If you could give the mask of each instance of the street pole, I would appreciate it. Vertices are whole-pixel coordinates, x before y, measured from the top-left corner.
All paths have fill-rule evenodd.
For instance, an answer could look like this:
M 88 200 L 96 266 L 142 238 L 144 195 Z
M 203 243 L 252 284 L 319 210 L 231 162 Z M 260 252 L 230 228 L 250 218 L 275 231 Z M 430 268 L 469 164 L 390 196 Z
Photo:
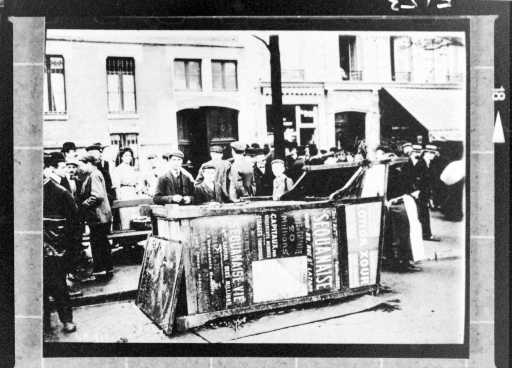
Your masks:
M 285 156 L 284 137 L 284 132 L 282 114 L 282 97 L 281 74 L 281 69 L 279 45 L 279 37 L 276 35 L 270 35 L 268 47 L 270 54 L 271 82 L 272 103 L 271 108 L 271 124 L 273 128 L 274 144 L 274 157 L 284 160 Z

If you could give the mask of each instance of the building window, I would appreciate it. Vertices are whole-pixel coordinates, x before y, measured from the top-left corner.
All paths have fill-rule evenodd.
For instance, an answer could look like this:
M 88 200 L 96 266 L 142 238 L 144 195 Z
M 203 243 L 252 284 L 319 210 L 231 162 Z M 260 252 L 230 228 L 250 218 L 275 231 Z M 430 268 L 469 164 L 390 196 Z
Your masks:
M 356 36 L 339 36 L 339 54 L 340 60 L 341 76 L 343 80 L 362 80 L 363 78 L 362 71 L 358 67 L 359 62 L 358 59 Z
M 230 61 L 212 60 L 212 88 L 215 90 L 237 90 L 237 61 Z
M 66 109 L 65 82 L 64 59 L 62 56 L 50 55 L 45 56 L 44 75 L 44 112 L 47 114 L 66 114 Z
M 107 78 L 108 112 L 111 113 L 136 113 L 135 77 L 135 61 L 133 58 L 125 57 L 108 57 L 106 61 Z
M 128 148 L 132 149 L 136 163 L 137 163 L 138 153 L 139 149 L 138 140 L 138 133 L 119 133 L 115 134 L 110 134 L 111 146 L 117 146 L 119 150 L 124 148 Z
M 393 81 L 402 82 L 429 83 L 459 83 L 463 81 L 464 49 L 464 44 L 461 38 L 444 36 L 442 37 L 417 37 L 413 38 L 405 36 L 395 36 L 390 38 L 391 55 L 391 72 Z
M 186 90 L 201 90 L 202 86 L 201 77 L 201 60 L 176 59 L 174 62 L 175 78 L 175 89 Z
M 391 56 L 391 72 L 393 81 L 404 82 L 410 82 L 412 73 L 412 48 L 413 44 L 411 38 L 406 36 L 402 37 L 394 37 L 394 36 L 390 38 Z

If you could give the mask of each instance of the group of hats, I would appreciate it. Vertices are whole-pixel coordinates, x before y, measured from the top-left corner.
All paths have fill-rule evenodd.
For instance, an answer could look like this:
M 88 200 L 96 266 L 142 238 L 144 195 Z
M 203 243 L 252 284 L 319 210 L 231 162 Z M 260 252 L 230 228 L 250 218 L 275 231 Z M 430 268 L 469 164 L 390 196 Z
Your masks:
M 438 148 L 436 145 L 428 144 L 423 148 L 422 145 L 417 144 L 413 144 L 409 142 L 406 143 L 402 145 L 402 150 L 403 150 L 408 147 L 411 147 L 413 151 L 420 152 L 431 152 L 436 153 L 438 152 Z
M 244 153 L 250 156 L 255 156 L 259 155 L 264 154 L 264 149 L 257 143 L 253 143 L 249 146 L 237 141 L 230 143 L 230 146 L 235 152 L 240 154 Z
M 174 150 L 164 154 L 163 155 L 162 157 L 165 159 L 169 159 L 172 157 L 177 157 L 182 159 L 183 161 L 184 157 L 184 153 L 182 151 L 178 150 Z

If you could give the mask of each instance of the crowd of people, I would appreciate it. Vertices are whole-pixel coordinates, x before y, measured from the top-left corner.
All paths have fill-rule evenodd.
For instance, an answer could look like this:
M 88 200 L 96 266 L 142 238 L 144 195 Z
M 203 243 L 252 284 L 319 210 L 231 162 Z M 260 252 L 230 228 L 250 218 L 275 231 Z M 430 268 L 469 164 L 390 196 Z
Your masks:
M 261 196 L 277 200 L 291 189 L 300 176 L 304 165 L 325 165 L 363 161 L 367 158 L 366 148 L 362 140 L 354 152 L 348 152 L 342 149 L 319 150 L 313 143 L 302 148 L 292 144 L 286 146 L 285 159 L 276 158 L 272 147 L 232 142 L 229 147 L 231 152 L 227 152 L 224 147 L 215 144 L 210 147 L 210 160 L 200 165 L 194 178 L 184 164 L 184 152 L 173 150 L 159 157 L 153 153 L 146 157 L 145 170 L 136 170 L 134 152 L 129 148 L 123 148 L 118 152 L 114 168 L 102 155 L 104 147 L 99 143 L 88 146 L 80 155 L 72 142 L 66 142 L 60 151 L 44 154 L 44 234 L 45 266 L 44 270 L 45 324 L 49 316 L 48 302 L 52 297 L 65 332 L 72 332 L 77 328 L 73 323 L 69 299 L 74 291 L 67 286 L 66 279 L 75 277 L 74 272 L 83 252 L 82 237 L 87 224 L 94 267 L 93 277 L 107 281 L 114 276 L 110 242 L 108 236 L 112 229 L 113 216 L 112 205 L 114 200 L 128 200 L 144 197 L 151 198 L 155 204 L 199 205 L 213 203 L 241 202 L 246 197 Z M 439 173 L 435 172 L 438 153 L 436 146 L 423 146 L 406 143 L 399 150 L 381 146 L 377 148 L 374 156 L 376 160 L 391 159 L 398 156 L 408 156 L 408 163 L 397 171 L 389 174 L 399 177 L 398 184 L 388 190 L 388 198 L 395 198 L 408 193 L 416 199 L 424 240 L 437 240 L 430 230 L 429 207 L 435 206 L 432 195 Z M 120 208 L 118 216 L 121 228 L 128 228 L 130 219 L 139 214 L 137 208 Z

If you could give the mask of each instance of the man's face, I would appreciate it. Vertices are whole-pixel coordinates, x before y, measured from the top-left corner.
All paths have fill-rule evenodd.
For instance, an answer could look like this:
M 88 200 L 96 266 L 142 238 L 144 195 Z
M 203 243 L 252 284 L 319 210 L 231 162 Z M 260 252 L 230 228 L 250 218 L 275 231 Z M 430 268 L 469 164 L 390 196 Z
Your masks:
M 221 160 L 223 156 L 223 154 L 218 152 L 210 152 L 210 155 L 211 159 L 215 161 L 216 160 Z
M 69 151 L 65 153 L 66 158 L 75 158 L 77 154 L 76 155 L 76 150 L 71 149 L 70 151 L 69 149 Z
M 408 156 L 409 156 L 413 149 L 411 148 L 413 147 L 407 146 L 403 148 L 403 153 Z
M 264 156 L 263 154 L 261 155 L 256 156 L 256 161 L 257 167 L 261 169 L 264 168 L 265 168 L 266 164 L 265 154 Z
M 424 157 L 426 161 L 430 161 L 434 159 L 435 155 L 435 153 L 433 152 L 427 151 L 426 153 L 425 151 Z
M 385 154 L 383 150 L 379 149 L 377 151 L 376 149 L 375 156 L 376 160 L 383 160 L 385 158 Z
M 59 162 L 57 165 L 57 166 L 54 171 L 57 175 L 61 177 L 65 177 L 67 172 L 66 167 L 66 166 L 65 162 Z
M 76 166 L 72 164 L 68 164 L 66 167 L 67 174 L 72 178 L 76 175 L 77 169 L 77 167 Z
M 102 156 L 102 152 L 98 149 L 93 149 L 95 150 L 90 150 L 89 153 L 93 155 L 97 160 L 101 160 Z
M 172 156 L 169 160 L 169 166 L 171 170 L 176 170 L 180 169 L 182 164 L 183 160 L 182 158 L 176 156 Z
M 82 161 L 79 161 L 79 165 L 77 169 L 77 172 L 78 174 L 83 176 L 89 174 L 92 170 L 92 164 L 90 163 L 86 163 Z
M 204 169 L 203 172 L 204 180 L 207 182 L 212 182 L 215 180 L 216 170 L 214 169 Z
M 410 155 L 411 158 L 415 159 L 419 159 L 421 154 L 419 153 L 421 152 L 416 151 L 412 151 Z
M 279 176 L 284 173 L 285 169 L 284 170 L 284 165 L 280 163 L 276 163 L 272 165 L 272 171 L 275 177 Z

